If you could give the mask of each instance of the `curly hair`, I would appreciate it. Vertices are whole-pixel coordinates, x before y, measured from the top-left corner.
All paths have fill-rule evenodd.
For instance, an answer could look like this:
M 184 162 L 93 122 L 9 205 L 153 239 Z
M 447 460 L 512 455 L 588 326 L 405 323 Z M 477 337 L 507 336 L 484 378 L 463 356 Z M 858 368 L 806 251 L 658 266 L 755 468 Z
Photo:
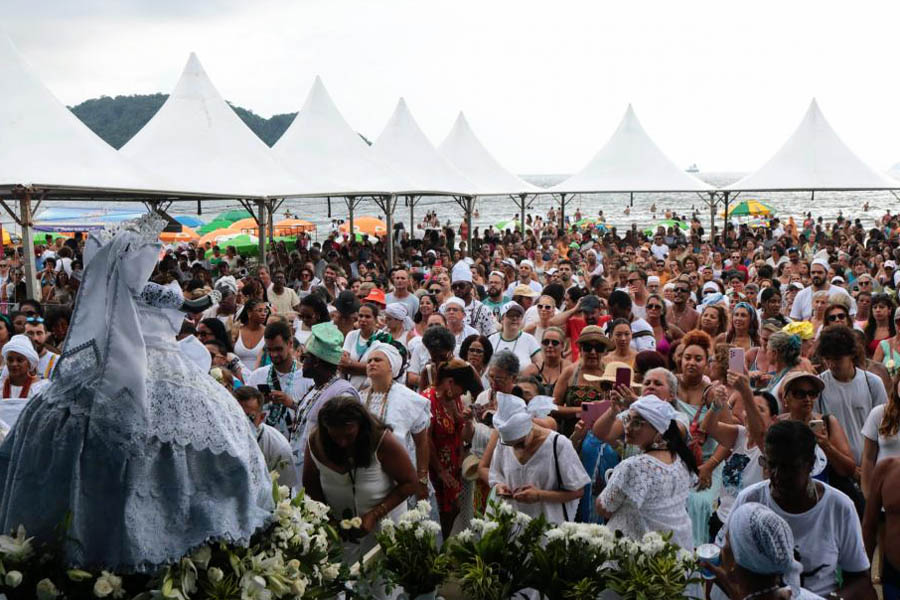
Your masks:
M 717 315 L 718 323 L 717 329 L 715 335 L 725 333 L 727 325 L 727 315 L 725 309 L 719 304 L 705 306 L 703 312 L 711 309 L 715 311 Z M 701 316 L 702 318 L 702 311 Z
M 702 348 L 707 358 L 709 358 L 713 348 L 713 341 L 710 335 L 703 331 L 698 329 L 694 329 L 685 334 L 681 340 L 681 345 L 686 348 L 693 345 Z
M 768 349 L 776 353 L 779 360 L 789 367 L 795 367 L 799 362 L 801 352 L 802 342 L 798 336 L 781 331 L 778 331 L 771 334 L 768 341 Z

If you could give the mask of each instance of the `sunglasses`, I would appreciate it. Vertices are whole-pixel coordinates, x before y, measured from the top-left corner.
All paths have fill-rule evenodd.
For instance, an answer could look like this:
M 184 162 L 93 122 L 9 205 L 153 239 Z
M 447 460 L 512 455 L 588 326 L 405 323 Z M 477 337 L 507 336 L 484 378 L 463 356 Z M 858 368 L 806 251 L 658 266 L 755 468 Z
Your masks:
M 661 310 L 662 306 L 658 304 L 649 304 L 645 306 L 647 310 Z
M 30 316 L 26 318 L 26 322 L 29 323 L 34 323 L 43 324 L 45 320 L 41 317 Z
M 681 287 L 678 287 L 674 288 L 675 293 L 689 293 L 689 288 Z
M 793 397 L 798 399 L 807 398 L 816 398 L 819 394 L 818 390 L 812 389 L 794 389 L 790 392 Z
M 606 346 L 602 343 L 595 343 L 585 342 L 579 344 L 579 347 L 582 352 L 587 353 L 593 351 L 598 353 L 602 353 L 606 351 Z
M 638 278 L 629 278 L 627 281 L 627 283 L 632 284 L 636 283 L 641 280 Z
M 540 304 L 537 307 L 538 309 L 543 310 L 551 310 L 556 308 L 550 305 Z
M 544 339 L 541 343 L 545 346 L 557 346 L 561 345 L 561 341 L 560 340 L 548 339 Z
M 846 315 L 842 313 L 838 313 L 840 314 L 833 314 L 828 316 L 827 319 L 828 322 L 834 322 L 840 320 L 846 320 Z

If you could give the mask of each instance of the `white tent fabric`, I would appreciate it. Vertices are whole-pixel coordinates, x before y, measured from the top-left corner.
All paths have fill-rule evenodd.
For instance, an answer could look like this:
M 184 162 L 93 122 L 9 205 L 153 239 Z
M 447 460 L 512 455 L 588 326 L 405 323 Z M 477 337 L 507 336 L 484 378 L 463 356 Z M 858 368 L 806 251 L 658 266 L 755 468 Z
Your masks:
M 441 154 L 463 174 L 482 189 L 482 195 L 534 194 L 543 192 L 544 190 L 523 180 L 503 167 L 490 153 L 473 132 L 464 114 L 460 112 L 450 132 L 438 148 Z
M 756 171 L 724 189 L 737 191 L 748 190 L 756 191 L 900 189 L 900 182 L 874 169 L 865 163 L 845 145 L 824 117 L 815 99 L 813 99 L 800 125 L 778 152 Z
M 477 185 L 468 179 L 443 157 L 427 138 L 413 118 L 404 100 L 401 98 L 387 124 L 375 142 L 372 148 L 376 158 L 410 181 L 418 194 L 458 196 L 471 196 L 478 195 L 480 191 Z
M 6 90 L 0 108 L 0 189 L 9 189 L 17 185 L 32 186 L 45 189 L 125 191 L 173 190 L 172 185 L 143 171 L 131 164 L 85 125 L 61 102 L 44 85 L 20 55 L 8 37 L 0 34 L 0 77 Z
M 396 193 L 412 189 L 412 184 L 378 161 L 369 147 L 342 116 L 322 82 L 317 76 L 304 104 L 291 124 L 272 149 L 283 165 L 298 176 L 304 178 L 310 173 L 320 173 L 334 182 L 347 195 L 371 195 Z
M 311 195 L 332 190 L 336 185 L 323 177 L 300 181 L 288 172 L 272 154 L 270 149 L 245 125 L 212 84 L 196 56 L 192 53 L 173 92 L 157 113 L 119 152 L 139 165 L 179 185 L 239 198 L 276 197 L 296 195 Z
M 555 193 L 630 192 L 673 192 L 712 191 L 713 187 L 687 173 L 668 158 L 645 132 L 630 104 L 614 134 L 588 164 L 578 173 L 548 190 Z

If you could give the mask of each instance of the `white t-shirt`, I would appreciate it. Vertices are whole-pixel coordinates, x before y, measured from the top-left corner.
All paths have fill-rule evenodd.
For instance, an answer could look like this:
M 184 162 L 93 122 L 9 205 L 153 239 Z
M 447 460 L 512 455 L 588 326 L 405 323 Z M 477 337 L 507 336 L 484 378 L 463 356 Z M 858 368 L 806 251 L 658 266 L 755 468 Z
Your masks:
M 539 294 L 543 291 L 543 285 L 533 279 L 528 282 L 528 284 L 531 289 Z M 506 296 L 512 298 L 514 289 L 522 284 L 518 279 L 509 285 L 505 293 Z
M 795 514 L 785 512 L 771 497 L 769 480 L 764 480 L 747 488 L 736 497 L 732 510 L 747 502 L 757 502 L 767 507 L 785 520 L 793 532 L 796 550 L 799 554 L 803 570 L 803 587 L 815 593 L 823 596 L 837 589 L 835 575 L 838 567 L 847 572 L 861 572 L 869 568 L 870 564 L 865 551 L 859 519 L 852 501 L 843 493 L 825 484 L 823 496 L 813 508 L 803 513 Z M 719 531 L 716 543 L 722 547 L 728 524 Z M 801 582 L 794 580 L 787 583 L 797 584 Z
M 717 510 L 717 514 L 722 523 L 726 522 L 730 513 L 736 497 L 743 489 L 764 479 L 763 470 L 759 463 L 761 452 L 759 447 L 747 448 L 748 434 L 746 427 L 737 424 L 738 431 L 731 454 L 723 463 L 722 478 L 722 486 L 719 497 L 719 506 Z
M 528 333 L 522 332 L 515 338 L 511 340 L 506 340 L 502 338 L 502 332 L 497 332 L 488 338 L 492 346 L 494 355 L 503 350 L 509 350 L 515 354 L 519 360 L 521 370 L 532 363 L 532 357 L 540 351 L 541 347 L 535 337 Z
M 464 323 L 461 331 L 458 335 L 454 333 L 455 343 L 454 356 L 459 357 L 462 344 L 465 340 L 472 335 L 481 335 L 478 330 L 477 330 L 466 323 Z
M 368 344 L 360 344 L 361 334 L 361 330 L 357 329 L 350 332 L 346 337 L 344 341 L 343 350 L 348 353 L 351 360 L 360 361 L 362 356 L 368 349 Z M 349 381 L 356 389 L 360 389 L 366 380 L 366 374 L 360 375 L 351 375 Z
M 670 250 L 669 246 L 665 244 L 657 245 L 654 242 L 650 249 L 654 257 L 658 260 L 663 260 L 669 254 Z
M 292 372 L 282 373 L 275 371 L 280 387 L 295 403 L 299 402 L 314 385 L 313 379 L 303 377 L 303 373 L 299 363 Z M 280 404 L 264 403 L 263 410 L 268 413 L 266 422 L 277 429 L 284 436 L 288 436 L 289 426 L 288 419 L 294 419 L 294 412 Z M 247 379 L 245 385 L 259 389 L 259 385 L 268 385 L 274 391 L 273 382 L 270 376 L 273 366 L 270 364 L 253 371 Z
M 502 483 L 512 490 L 529 484 L 539 489 L 548 490 L 563 490 L 574 491 L 582 488 L 590 482 L 590 478 L 583 466 L 569 439 L 555 432 L 551 432 L 534 454 L 525 464 L 521 464 L 511 447 L 499 444 L 495 448 L 490 467 L 489 483 L 491 487 Z M 550 523 L 562 523 L 565 519 L 562 503 L 521 503 L 509 498 L 502 498 L 517 510 L 533 517 L 543 514 Z M 571 522 L 575 519 L 579 499 L 566 503 L 566 511 Z M 554 439 L 556 439 L 557 459 L 554 463 Z M 561 481 L 556 478 L 558 464 Z
M 268 298 L 275 314 L 285 316 L 295 311 L 294 307 L 300 304 L 300 300 L 296 292 L 291 288 L 286 286 L 283 290 L 281 294 L 277 294 L 273 289 L 268 290 Z
M 849 382 L 845 383 L 837 381 L 829 370 L 820 375 L 825 387 L 816 403 L 816 410 L 824 414 L 833 414 L 845 430 L 856 463 L 860 464 L 864 443 L 862 430 L 867 418 L 874 407 L 887 403 L 887 398 L 883 382 L 877 375 L 857 368 L 854 378 Z
M 884 415 L 885 405 L 881 404 L 873 408 L 869 414 L 862 428 L 862 435 L 866 438 L 876 442 L 878 446 L 877 462 L 892 457 L 900 457 L 900 432 L 888 438 L 881 435 L 878 431 Z
M 301 486 L 301 478 L 294 460 L 291 446 L 283 434 L 273 427 L 263 422 L 257 433 L 257 440 L 266 462 L 267 468 L 270 472 L 274 470 L 279 473 L 278 483 L 298 490 Z
M 422 336 L 418 336 L 410 340 L 408 349 L 410 357 L 406 372 L 418 375 L 430 359 L 430 355 L 422 342 Z
M 791 320 L 810 320 L 813 314 L 813 299 L 814 291 L 812 286 L 808 286 L 798 292 L 792 305 L 790 316 Z M 844 296 L 850 301 L 850 316 L 856 315 L 856 302 L 845 289 L 835 285 L 830 285 L 828 290 L 829 298 L 836 296 Z

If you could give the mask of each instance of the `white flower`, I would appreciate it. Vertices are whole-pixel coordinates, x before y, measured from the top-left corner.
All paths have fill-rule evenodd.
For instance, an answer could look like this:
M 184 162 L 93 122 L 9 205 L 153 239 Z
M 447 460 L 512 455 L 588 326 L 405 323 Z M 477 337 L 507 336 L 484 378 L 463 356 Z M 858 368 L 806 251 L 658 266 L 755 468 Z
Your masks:
M 499 528 L 499 523 L 492 521 L 488 521 L 484 523 L 483 530 L 483 535 L 486 535 L 491 532 Z
M 104 598 L 108 596 L 112 593 L 112 587 L 109 581 L 102 578 L 98 578 L 93 587 L 93 592 L 96 597 L 100 598 Z
M 330 563 L 322 569 L 322 575 L 325 580 L 331 581 L 337 578 L 340 572 L 340 565 L 337 563 Z
M 6 535 L 0 535 L 0 556 L 11 561 L 16 562 L 24 561 L 32 555 L 33 551 L 31 543 L 32 538 L 26 538 L 26 529 L 20 524 L 14 537 Z
M 425 538 L 426 533 L 425 529 L 421 528 L 417 528 L 414 534 L 416 538 L 420 540 Z
M 421 525 L 426 531 L 435 535 L 440 534 L 441 529 L 440 525 L 434 521 L 428 520 L 429 521 L 424 521 Z
M 293 514 L 293 508 L 289 501 L 282 501 L 278 503 L 275 512 L 275 516 L 280 522 L 283 521 L 289 520 Z
M 417 511 L 426 515 L 429 515 L 431 511 L 431 506 L 428 500 L 423 499 L 418 501 L 416 505 L 416 509 Z
M 60 594 L 60 592 L 50 579 L 45 578 L 39 581 L 36 587 L 36 596 L 38 600 L 55 600 Z
M 308 583 L 307 579 L 305 577 L 301 577 L 294 580 L 291 585 L 291 591 L 296 598 L 301 598 L 305 593 Z
M 241 580 L 241 587 L 242 589 L 241 600 L 270 600 L 272 596 L 271 592 L 266 587 L 266 581 L 263 577 L 248 572 Z
M 353 517 L 350 521 L 352 527 L 355 528 L 361 528 L 362 526 L 362 521 L 361 517 L 357 516 Z
M 339 524 L 340 528 L 343 530 L 347 530 L 352 529 L 351 519 L 342 519 Z
M 6 573 L 4 580 L 6 586 L 11 588 L 15 588 L 21 584 L 23 577 L 22 572 L 15 570 L 13 570 Z
M 279 486 L 278 489 L 279 498 L 286 499 L 290 497 L 290 488 L 287 486 Z
M 204 570 L 207 568 L 212 556 L 212 552 L 210 546 L 204 546 L 194 552 L 191 557 L 192 561 L 199 567 Z
M 550 542 L 565 538 L 565 532 L 558 528 L 554 528 L 549 530 L 544 534 L 547 541 Z
M 642 551 L 652 556 L 654 556 L 665 549 L 666 542 L 658 532 L 653 531 L 647 533 L 644 535 L 640 544 Z
M 223 580 L 224 574 L 222 570 L 216 567 L 210 567 L 207 572 L 208 579 L 215 584 Z
M 523 526 L 527 525 L 532 519 L 529 515 L 518 511 L 514 518 L 514 522 L 516 525 Z
M 680 548 L 676 554 L 676 558 L 684 565 L 693 563 L 695 559 L 694 554 L 682 548 Z

